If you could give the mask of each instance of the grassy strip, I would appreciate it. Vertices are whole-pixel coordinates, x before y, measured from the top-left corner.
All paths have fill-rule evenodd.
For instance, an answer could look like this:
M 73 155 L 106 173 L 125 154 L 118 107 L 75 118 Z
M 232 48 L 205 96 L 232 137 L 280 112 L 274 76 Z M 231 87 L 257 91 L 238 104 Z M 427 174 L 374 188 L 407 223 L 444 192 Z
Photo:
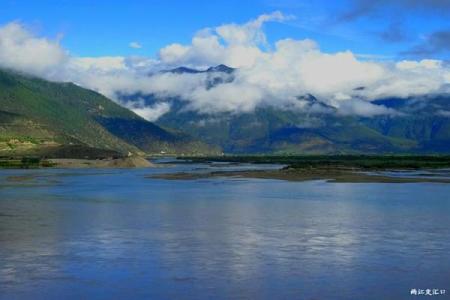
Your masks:
M 337 169 L 344 168 L 348 168 L 370 170 L 397 169 L 417 169 L 440 168 L 450 168 L 450 156 L 380 156 L 358 155 L 335 155 L 331 156 L 319 155 L 313 155 L 309 156 L 231 156 L 209 157 L 185 157 L 182 159 L 188 159 L 194 162 L 225 162 L 248 163 L 259 163 L 286 164 L 290 168 L 296 169 L 315 168 Z
M 27 169 L 31 168 L 50 167 L 54 166 L 54 164 L 50 162 L 49 161 L 34 157 L 24 157 L 20 159 L 10 158 L 0 158 L 0 168 L 16 168 Z

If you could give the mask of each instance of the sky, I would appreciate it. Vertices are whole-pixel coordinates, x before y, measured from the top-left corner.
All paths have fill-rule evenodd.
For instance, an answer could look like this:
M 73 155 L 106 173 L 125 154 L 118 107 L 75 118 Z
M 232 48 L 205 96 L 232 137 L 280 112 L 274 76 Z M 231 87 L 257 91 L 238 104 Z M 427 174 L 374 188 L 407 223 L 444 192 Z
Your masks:
M 163 99 L 173 97 L 183 97 L 190 109 L 206 113 L 236 112 L 249 111 L 260 105 L 270 105 L 292 109 L 312 109 L 298 98 L 303 95 L 311 93 L 341 113 L 370 116 L 397 113 L 391 109 L 370 103 L 375 99 L 390 97 L 406 97 L 450 92 L 450 0 L 313 0 L 183 1 L 168 0 L 140 1 L 133 0 L 93 1 L 42 0 L 38 1 L 3 0 L 0 9 L 0 66 L 56 81 L 69 81 L 100 92 L 152 121 L 170 110 L 170 103 Z M 203 69 L 223 63 L 237 69 L 232 78 L 225 78 L 224 83 L 208 89 L 208 74 L 173 74 L 161 71 L 181 66 Z M 123 102 L 119 95 L 138 94 L 156 95 L 162 100 L 151 108 L 138 99 L 132 103 Z
M 176 42 L 185 43 L 201 28 L 232 23 L 243 23 L 262 14 L 279 11 L 294 18 L 281 24 L 267 24 L 266 28 L 269 41 L 275 41 L 287 37 L 296 39 L 309 38 L 318 42 L 324 51 L 338 51 L 349 50 L 358 54 L 386 56 L 390 58 L 423 56 L 423 53 L 407 53 L 425 42 L 435 32 L 446 31 L 447 35 L 439 49 L 432 53 L 434 58 L 450 59 L 450 0 L 369 0 L 354 1 L 350 0 L 302 0 L 217 0 L 211 1 L 155 0 L 151 1 L 123 0 L 108 1 L 104 0 L 93 1 L 85 0 L 70 1 L 66 0 L 3 0 L 0 9 L 0 24 L 15 21 L 23 22 L 33 31 L 41 35 L 61 39 L 61 44 L 73 54 L 84 56 L 146 55 L 153 56 L 165 45 Z M 143 47 L 129 47 L 132 42 Z

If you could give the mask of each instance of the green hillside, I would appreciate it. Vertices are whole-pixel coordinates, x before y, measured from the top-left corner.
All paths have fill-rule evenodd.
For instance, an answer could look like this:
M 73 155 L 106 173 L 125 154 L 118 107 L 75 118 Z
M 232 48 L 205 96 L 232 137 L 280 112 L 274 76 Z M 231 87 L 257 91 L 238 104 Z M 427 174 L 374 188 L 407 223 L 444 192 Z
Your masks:
M 170 112 L 159 119 L 157 124 L 174 128 L 182 128 L 191 135 L 210 143 L 220 145 L 226 153 L 240 154 L 253 153 L 308 154 L 353 153 L 384 153 L 407 152 L 417 147 L 416 140 L 401 136 L 390 136 L 384 134 L 355 117 L 345 117 L 332 114 L 316 114 L 312 115 L 300 112 L 287 111 L 269 107 L 257 108 L 254 112 L 238 114 L 225 114 L 214 116 L 203 115 L 191 112 Z
M 134 113 L 99 94 L 70 83 L 56 83 L 7 71 L 0 71 L 0 156 L 31 154 L 43 156 L 47 153 L 70 155 L 76 155 L 76 150 L 66 146 L 81 146 L 94 149 L 103 155 L 136 153 L 142 154 L 211 155 L 223 152 L 233 154 L 357 154 L 422 153 L 450 153 L 450 96 L 438 95 L 420 98 L 378 100 L 373 103 L 396 109 L 397 115 L 368 117 L 346 116 L 337 113 L 330 107 L 310 95 L 305 96 L 311 105 L 321 105 L 328 112 L 312 113 L 296 110 L 287 110 L 267 105 L 258 107 L 255 111 L 244 113 L 230 113 L 204 114 L 186 109 L 186 101 L 177 98 L 159 99 L 151 95 L 137 95 L 150 105 L 163 101 L 171 103 L 171 110 L 154 124 L 145 120 Z M 52 148 L 63 146 L 65 151 L 53 151 Z
M 120 106 L 109 99 L 93 91 L 82 88 L 72 83 L 55 83 L 5 70 L 0 70 L 0 155 L 6 155 L 40 153 L 44 150 L 64 145 L 81 145 L 91 148 L 113 150 L 123 154 L 131 153 L 146 154 L 162 153 L 188 154 L 211 153 L 211 148 L 203 143 L 197 142 L 188 136 L 166 130 L 145 120 L 129 110 Z
M 157 125 L 173 128 L 182 128 L 184 132 L 207 143 L 220 146 L 225 153 L 234 154 L 361 154 L 435 154 L 450 153 L 450 95 L 438 95 L 405 99 L 386 99 L 373 102 L 378 105 L 394 108 L 398 114 L 367 117 L 342 115 L 330 108 L 325 112 L 308 113 L 300 110 L 288 110 L 267 105 L 258 107 L 253 112 L 239 113 L 227 113 L 205 114 L 186 109 L 186 101 L 176 98 L 160 99 L 150 95 L 145 98 L 149 106 L 159 101 L 170 102 L 172 109 L 156 121 Z M 326 106 L 312 96 L 308 96 L 312 104 Z

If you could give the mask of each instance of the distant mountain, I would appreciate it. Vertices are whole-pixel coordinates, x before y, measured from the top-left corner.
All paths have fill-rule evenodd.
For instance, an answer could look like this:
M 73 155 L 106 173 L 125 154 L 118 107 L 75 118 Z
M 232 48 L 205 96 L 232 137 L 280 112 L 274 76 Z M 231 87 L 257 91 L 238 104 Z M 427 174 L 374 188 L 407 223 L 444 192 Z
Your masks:
M 283 109 L 268 105 L 257 107 L 253 112 L 206 114 L 189 109 L 186 99 L 171 97 L 160 98 L 153 95 L 127 95 L 124 100 L 138 99 L 149 105 L 165 102 L 170 103 L 171 110 L 159 118 L 156 123 L 149 122 L 127 109 L 99 94 L 70 83 L 56 83 L 0 69 L 0 156 L 24 154 L 34 154 L 54 156 L 88 156 L 94 158 L 132 153 L 147 154 L 217 154 L 222 152 L 234 154 L 274 153 L 278 154 L 379 153 L 450 153 L 450 95 L 433 95 L 403 99 L 379 99 L 371 103 L 394 109 L 398 114 L 371 117 L 345 116 L 338 113 L 335 108 L 309 94 L 297 96 L 300 105 L 306 109 Z M 206 74 L 206 88 L 233 81 L 236 70 L 223 65 L 195 71 L 184 67 L 166 71 L 176 73 Z
M 161 72 L 165 73 L 182 74 L 187 74 L 185 73 L 191 74 L 202 73 L 206 71 L 202 71 L 186 67 L 178 67 L 173 69 L 168 70 L 164 70 Z
M 229 74 L 234 72 L 235 70 L 235 69 L 222 64 L 218 65 L 214 67 L 211 67 L 206 70 L 206 72 L 218 72 L 227 73 Z
M 403 114 L 393 117 L 382 116 L 374 118 L 367 118 L 362 120 L 365 125 L 379 132 L 388 137 L 408 139 L 416 142 L 416 146 L 413 151 L 424 152 L 450 153 L 450 94 L 444 95 L 430 95 L 422 97 L 416 97 L 404 99 L 385 99 L 374 101 L 375 104 L 382 104 L 388 107 L 393 108 Z
M 212 73 L 217 72 L 230 74 L 234 72 L 236 70 L 235 69 L 222 64 L 216 66 L 207 68 L 206 70 L 199 70 L 182 66 L 173 69 L 161 71 L 164 73 L 184 74 L 189 73 L 187 74 L 207 73 Z
M 85 89 L 71 83 L 55 83 L 5 70 L 0 70 L 0 155 L 26 154 L 47 152 L 56 153 L 69 153 L 59 151 L 55 152 L 53 148 L 71 145 L 80 145 L 84 147 L 101 150 L 108 155 L 115 153 L 123 155 L 129 152 L 142 154 L 147 153 L 201 154 L 217 151 L 181 132 L 165 129 L 145 120 L 129 110 L 119 105 L 107 98 L 93 91 Z
M 139 98 L 144 100 L 150 105 L 163 101 L 171 103 L 171 110 L 156 121 L 159 126 L 179 129 L 207 143 L 220 146 L 224 152 L 233 154 L 252 153 L 288 153 L 292 154 L 323 153 L 450 153 L 450 95 L 439 95 L 401 99 L 382 99 L 373 101 L 373 104 L 396 109 L 398 115 L 386 115 L 371 117 L 345 116 L 337 113 L 335 108 L 320 101 L 310 94 L 297 97 L 302 104 L 307 106 L 307 110 L 287 110 L 270 106 L 260 106 L 255 111 L 247 113 L 229 113 L 205 114 L 187 109 L 187 102 L 180 98 L 159 98 L 154 95 L 139 95 Z M 233 80 L 234 69 L 222 65 L 197 72 L 201 73 L 210 72 L 215 75 L 207 80 L 207 88 Z M 364 86 L 357 89 L 363 90 Z
M 346 117 L 323 113 L 309 114 L 278 109 L 271 107 L 260 107 L 250 113 L 210 115 L 206 115 L 193 112 L 186 112 L 181 109 L 177 112 L 173 111 L 163 116 L 158 120 L 158 124 L 175 128 L 182 128 L 190 134 L 199 138 L 208 143 L 221 146 L 224 152 L 237 154 L 248 153 L 288 153 L 292 154 L 319 153 L 365 153 L 406 152 L 416 148 L 417 144 L 415 140 L 409 139 L 399 136 L 384 135 L 373 127 L 364 124 L 362 119 L 354 117 Z

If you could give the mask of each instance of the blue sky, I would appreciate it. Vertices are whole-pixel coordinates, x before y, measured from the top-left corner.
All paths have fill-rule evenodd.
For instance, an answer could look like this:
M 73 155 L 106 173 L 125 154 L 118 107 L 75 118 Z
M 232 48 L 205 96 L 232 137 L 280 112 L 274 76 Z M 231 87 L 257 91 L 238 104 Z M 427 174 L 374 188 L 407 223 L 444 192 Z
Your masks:
M 299 1 L 289 0 L 257 0 L 240 1 L 236 0 L 196 1 L 169 0 L 139 1 L 134 0 L 96 1 L 81 0 L 75 1 L 54 0 L 22 1 L 4 0 L 0 9 L 0 23 L 5 24 L 12 21 L 20 21 L 37 34 L 52 38 L 62 37 L 61 44 L 73 54 L 81 56 L 139 55 L 154 56 L 160 48 L 172 43 L 188 44 L 193 35 L 200 29 L 231 23 L 241 24 L 262 14 L 279 10 L 285 15 L 291 15 L 296 18 L 280 23 L 268 23 L 264 25 L 269 43 L 284 38 L 302 39 L 307 38 L 315 40 L 324 52 L 332 52 L 349 50 L 357 54 L 369 54 L 389 59 L 430 57 L 449 60 L 450 0 L 396 0 L 392 1 L 378 0 Z M 135 41 L 143 46 L 139 49 L 130 48 L 129 43 Z M 437 45 L 432 47 L 428 46 L 431 42 Z

